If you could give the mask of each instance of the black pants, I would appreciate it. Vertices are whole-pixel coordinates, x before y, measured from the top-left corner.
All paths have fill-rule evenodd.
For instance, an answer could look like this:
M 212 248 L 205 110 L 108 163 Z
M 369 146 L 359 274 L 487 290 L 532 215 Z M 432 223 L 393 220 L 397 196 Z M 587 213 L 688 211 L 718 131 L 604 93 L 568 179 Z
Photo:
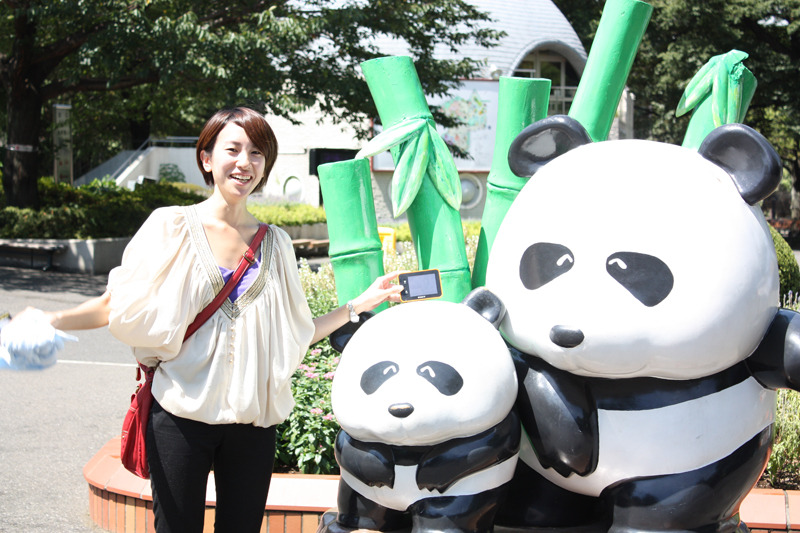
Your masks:
M 147 450 L 154 504 L 155 526 L 157 533 L 202 533 L 204 521 L 207 478 L 213 464 L 216 483 L 216 533 L 256 533 L 260 530 L 274 461 L 276 436 L 275 427 L 262 428 L 246 424 L 211 425 L 178 417 L 165 411 L 158 403 L 154 401 L 147 433 Z

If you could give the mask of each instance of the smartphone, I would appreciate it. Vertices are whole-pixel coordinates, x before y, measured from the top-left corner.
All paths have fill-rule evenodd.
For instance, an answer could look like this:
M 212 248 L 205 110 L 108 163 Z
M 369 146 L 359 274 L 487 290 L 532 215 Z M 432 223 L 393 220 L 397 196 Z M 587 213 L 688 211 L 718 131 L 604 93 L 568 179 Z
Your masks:
M 399 274 L 398 279 L 403 288 L 401 295 L 401 301 L 414 301 L 437 298 L 442 296 L 440 276 L 439 270 L 435 269 L 407 272 Z

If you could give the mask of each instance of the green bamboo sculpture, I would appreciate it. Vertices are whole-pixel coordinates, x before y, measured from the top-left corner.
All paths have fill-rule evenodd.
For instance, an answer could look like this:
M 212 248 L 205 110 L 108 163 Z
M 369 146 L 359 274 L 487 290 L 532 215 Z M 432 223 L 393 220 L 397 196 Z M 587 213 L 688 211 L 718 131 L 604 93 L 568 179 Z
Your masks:
M 363 292 L 376 277 L 384 274 L 382 245 L 379 235 L 373 197 L 369 164 L 364 158 L 320 165 L 318 169 L 321 189 L 325 204 L 329 238 L 329 254 L 335 277 L 338 303 L 343 305 Z M 385 303 L 375 311 L 380 311 L 387 308 Z
M 650 19 L 653 8 L 650 4 L 637 0 L 608 0 L 605 5 L 586 65 L 568 115 L 582 124 L 594 142 L 606 140 L 623 90 L 642 37 Z
M 457 303 L 472 289 L 459 210 L 461 202 L 461 187 L 459 175 L 449 150 L 437 131 L 415 68 L 410 58 L 405 56 L 390 56 L 367 61 L 361 64 L 364 75 L 377 108 L 384 129 L 364 146 L 356 157 L 368 157 L 390 149 L 395 163 L 392 185 L 391 199 L 395 218 L 406 212 L 419 264 L 421 269 L 438 268 L 441 274 L 443 299 Z
M 472 273 L 472 287 L 479 287 L 485 284 L 486 267 L 493 242 L 502 221 L 510 206 L 528 179 L 516 176 L 510 169 L 508 163 L 508 152 L 511 142 L 526 126 L 547 116 L 551 84 L 550 79 L 540 79 L 501 77 L 499 83 L 497 124 L 493 158 L 491 168 L 487 178 L 487 197 L 482 218 L 480 236 Z
M 745 116 L 757 84 L 755 77 L 742 63 L 749 55 L 736 49 L 729 52 L 712 57 L 692 78 L 684 92 L 676 110 L 676 115 L 681 116 L 694 109 L 682 146 L 697 149 L 710 131 L 723 124 L 743 122 Z

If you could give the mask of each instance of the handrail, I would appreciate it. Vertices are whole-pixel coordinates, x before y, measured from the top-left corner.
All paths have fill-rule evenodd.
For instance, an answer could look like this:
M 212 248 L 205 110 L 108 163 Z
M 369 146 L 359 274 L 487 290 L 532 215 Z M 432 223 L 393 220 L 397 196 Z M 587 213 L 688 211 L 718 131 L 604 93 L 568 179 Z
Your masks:
M 128 168 L 129 164 L 144 151 L 151 141 L 151 137 L 149 137 L 116 169 L 111 175 L 111 179 L 116 182 L 116 180 L 123 171 Z
M 160 144 L 183 144 L 192 145 L 196 144 L 198 137 L 186 136 L 168 136 L 165 138 L 157 139 L 149 136 L 111 175 L 111 179 L 115 181 L 130 164 L 135 159 L 149 147 L 156 146 Z

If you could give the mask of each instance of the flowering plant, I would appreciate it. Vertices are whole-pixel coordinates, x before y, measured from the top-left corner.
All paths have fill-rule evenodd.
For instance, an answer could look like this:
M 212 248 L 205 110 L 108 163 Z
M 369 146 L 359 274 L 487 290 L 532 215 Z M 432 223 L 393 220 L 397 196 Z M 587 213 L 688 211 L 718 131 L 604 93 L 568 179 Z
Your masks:
M 312 347 L 295 373 L 292 384 L 293 393 L 296 404 L 292 414 L 278 427 L 277 466 L 277 470 L 297 470 L 302 473 L 315 474 L 338 474 L 338 468 L 334 455 L 333 447 L 339 427 L 332 412 L 330 393 L 330 389 L 339 356 L 325 339 Z
M 292 380 L 292 390 L 295 401 L 295 407 L 289 417 L 277 427 L 276 471 L 296 470 L 302 473 L 315 474 L 337 474 L 338 470 L 333 447 L 339 427 L 332 413 L 330 394 L 332 380 L 339 360 L 339 354 L 333 351 L 327 338 L 310 347 Z M 323 265 L 315 272 L 311 269 L 307 261 L 303 259 L 299 270 L 301 282 L 313 316 L 320 316 L 338 307 L 332 266 L 328 263 Z

